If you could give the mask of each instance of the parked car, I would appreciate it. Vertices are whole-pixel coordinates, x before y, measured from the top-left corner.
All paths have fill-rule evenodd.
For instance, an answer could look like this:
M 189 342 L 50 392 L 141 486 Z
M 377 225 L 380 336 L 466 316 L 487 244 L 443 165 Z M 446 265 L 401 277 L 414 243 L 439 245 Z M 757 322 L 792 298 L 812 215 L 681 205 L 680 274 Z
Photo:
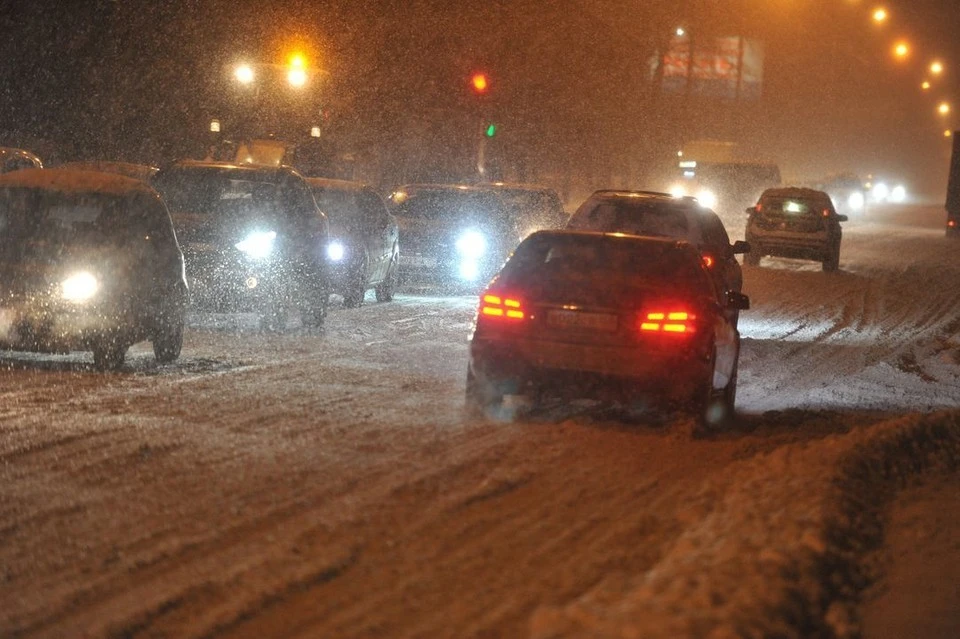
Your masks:
M 165 199 L 186 257 L 187 275 L 198 306 L 221 310 L 258 311 L 264 330 L 283 330 L 290 308 L 299 310 L 303 323 L 309 326 L 321 326 L 326 315 L 330 290 L 330 276 L 327 258 L 329 230 L 327 218 L 318 208 L 309 186 L 301 175 L 289 167 L 242 166 L 228 163 L 181 161 L 157 173 L 151 182 Z
M 188 294 L 183 257 L 167 211 L 159 195 L 146 184 L 120 176 L 55 169 L 25 169 L 0 176 L 0 348 L 41 352 L 91 351 L 98 369 L 117 369 L 123 364 L 128 347 L 140 341 L 151 340 L 157 362 L 171 362 L 180 356 Z
M 322 178 L 306 178 L 318 205 L 328 218 L 330 229 L 328 256 L 331 263 L 333 292 L 342 295 L 345 307 L 356 307 L 363 303 L 366 291 L 373 288 L 378 302 L 392 301 L 395 290 L 399 265 L 399 232 L 396 220 L 388 210 L 384 201 L 371 187 L 355 182 Z
M 560 197 L 554 189 L 537 185 L 517 184 L 498 182 L 477 184 L 478 186 L 494 190 L 503 199 L 523 237 L 537 230 L 562 228 L 566 223 L 569 216 L 565 212 Z
M 736 254 L 744 254 L 751 248 L 747 242 L 737 241 L 731 244 L 726 229 L 717 214 L 692 197 L 675 197 L 659 192 L 619 190 L 603 190 L 593 193 L 572 215 L 565 228 L 572 230 L 583 230 L 605 232 L 619 232 L 638 235 L 664 237 L 687 241 L 700 250 L 707 269 L 721 293 L 728 291 L 742 292 L 742 268 L 736 258 Z M 731 317 L 736 324 L 739 314 L 737 309 L 730 309 Z
M 0 147 L 0 174 L 28 168 L 43 168 L 43 164 L 40 158 L 32 152 L 22 149 L 7 147 Z
M 440 286 L 457 288 L 476 286 L 489 280 L 520 240 L 520 232 L 501 196 L 489 189 L 464 185 L 410 184 L 398 188 L 390 197 L 391 211 L 396 218 L 400 229 L 400 241 L 404 248 L 399 260 L 401 280 L 421 279 Z
M 812 260 L 821 262 L 823 271 L 834 271 L 838 270 L 842 232 L 840 223 L 848 220 L 847 215 L 838 215 L 829 196 L 824 192 L 806 188 L 789 187 L 765 190 L 755 206 L 747 209 L 749 216 L 746 228 L 746 238 L 751 248 L 745 257 L 745 264 L 758 266 L 763 255 Z
M 729 420 L 734 410 L 740 340 L 737 329 L 723 310 L 728 307 L 744 309 L 749 305 L 748 297 L 732 291 L 720 297 L 696 248 L 687 242 L 631 235 L 565 231 L 540 231 L 524 239 L 481 297 L 469 349 L 465 402 L 472 411 L 483 412 L 499 407 L 506 395 L 606 398 L 650 401 L 659 409 L 679 409 L 695 415 L 702 426 L 714 426 Z
M 64 169 L 83 170 L 102 172 L 113 173 L 140 180 L 148 181 L 159 171 L 158 167 L 150 165 L 116 161 L 73 161 L 58 165 L 58 168 Z

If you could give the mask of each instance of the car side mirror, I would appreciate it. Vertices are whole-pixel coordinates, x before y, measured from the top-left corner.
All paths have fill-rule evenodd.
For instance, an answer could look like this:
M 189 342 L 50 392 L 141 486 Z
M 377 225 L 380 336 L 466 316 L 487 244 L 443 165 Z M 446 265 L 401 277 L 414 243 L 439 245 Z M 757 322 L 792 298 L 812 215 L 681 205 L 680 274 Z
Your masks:
M 849 219 L 847 215 L 840 214 L 836 216 L 836 219 L 840 222 L 845 222 Z
M 748 296 L 735 291 L 728 291 L 726 295 L 727 307 L 737 310 L 748 310 L 750 307 L 750 301 Z
M 743 240 L 739 240 L 734 242 L 731 248 L 731 250 L 734 255 L 741 254 L 745 254 L 751 252 L 751 247 L 749 243 Z

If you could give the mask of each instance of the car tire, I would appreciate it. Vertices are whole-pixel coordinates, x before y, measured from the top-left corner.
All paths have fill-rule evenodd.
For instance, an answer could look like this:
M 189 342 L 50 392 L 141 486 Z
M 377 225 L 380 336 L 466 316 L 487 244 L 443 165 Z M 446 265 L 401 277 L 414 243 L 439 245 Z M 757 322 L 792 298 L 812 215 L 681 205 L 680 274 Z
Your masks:
M 498 392 L 496 385 L 487 379 L 482 379 L 475 375 L 472 370 L 468 368 L 466 381 L 465 398 L 466 407 L 469 413 L 475 416 L 486 416 L 492 411 L 499 409 L 502 405 L 504 396 Z
M 398 278 L 398 253 L 395 251 L 388 266 L 386 274 L 384 279 L 375 289 L 376 298 L 378 302 L 389 302 L 393 300 Z
M 828 257 L 822 261 L 822 270 L 825 272 L 836 272 L 839 268 L 839 246 L 838 248 L 833 249 Z
M 347 308 L 356 308 L 362 306 L 367 288 L 367 259 L 364 254 L 355 266 L 354 271 L 350 274 L 349 281 L 343 292 L 343 305 Z
M 153 351 L 157 362 L 163 364 L 169 363 L 178 359 L 181 353 L 183 340 L 184 321 L 183 312 L 178 312 L 174 318 L 164 318 L 152 341 Z
M 120 369 L 124 364 L 126 352 L 129 348 L 126 344 L 112 338 L 106 338 L 93 347 L 93 358 L 95 368 L 100 371 L 114 371 Z
M 329 309 L 330 292 L 325 278 L 321 275 L 316 273 L 302 284 L 299 294 L 301 322 L 307 328 L 319 328 L 323 326 Z

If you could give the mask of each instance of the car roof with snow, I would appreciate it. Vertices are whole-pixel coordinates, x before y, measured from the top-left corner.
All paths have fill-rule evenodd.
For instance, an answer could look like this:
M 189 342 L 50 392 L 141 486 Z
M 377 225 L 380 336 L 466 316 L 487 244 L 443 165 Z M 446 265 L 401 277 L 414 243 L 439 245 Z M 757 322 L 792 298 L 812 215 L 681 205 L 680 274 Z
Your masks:
M 226 172 L 238 175 L 242 175 L 261 180 L 273 180 L 286 179 L 292 176 L 304 179 L 293 167 L 285 165 L 244 164 L 240 163 L 200 160 L 181 160 L 157 172 L 156 178 L 170 173 L 191 171 L 211 173 L 220 172 Z
M 0 175 L 0 188 L 24 188 L 50 190 L 71 194 L 92 193 L 100 193 L 118 196 L 140 193 L 153 196 L 158 196 L 157 192 L 144 182 L 117 174 L 92 171 L 64 169 L 24 169 Z

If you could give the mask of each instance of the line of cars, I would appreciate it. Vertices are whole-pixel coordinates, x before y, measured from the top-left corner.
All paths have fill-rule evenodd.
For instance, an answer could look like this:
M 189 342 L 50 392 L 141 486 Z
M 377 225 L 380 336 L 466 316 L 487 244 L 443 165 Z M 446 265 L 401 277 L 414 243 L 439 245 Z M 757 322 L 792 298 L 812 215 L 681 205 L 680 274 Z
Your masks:
M 360 306 L 370 288 L 381 303 L 392 300 L 401 274 L 401 241 L 425 250 L 430 239 L 443 246 L 435 232 L 459 205 L 415 231 L 408 224 L 407 210 L 397 204 L 392 213 L 375 190 L 358 183 L 322 178 L 305 178 L 289 167 L 184 160 L 163 168 L 117 163 L 74 163 L 51 169 L 30 168 L 0 175 L 0 349 L 48 352 L 92 350 L 97 368 L 113 369 L 122 365 L 128 347 L 141 340 L 152 341 L 158 362 L 171 361 L 179 356 L 188 301 L 197 309 L 258 312 L 264 330 L 284 330 L 291 313 L 298 313 L 302 326 L 322 326 L 333 294 L 342 295 L 344 307 Z M 488 279 L 519 240 L 517 228 L 531 223 L 541 213 L 530 205 L 529 215 L 510 218 L 495 189 L 508 190 L 504 184 L 481 189 L 491 207 L 473 210 L 477 233 L 466 252 L 477 268 L 467 280 Z M 475 187 L 449 187 L 457 195 L 482 191 Z M 421 199 L 413 197 L 413 217 L 422 214 Z
M 749 308 L 737 254 L 753 265 L 765 254 L 823 259 L 824 270 L 834 270 L 839 259 L 839 217 L 822 193 L 796 189 L 769 190 L 751 210 L 747 241 L 731 242 L 717 214 L 694 199 L 653 192 L 604 190 L 595 192 L 568 219 L 553 192 L 514 185 L 405 185 L 391 195 L 389 208 L 373 189 L 353 182 L 301 176 L 291 168 L 183 161 L 149 175 L 149 183 L 97 167 L 26 170 L 0 177 L 0 347 L 22 350 L 92 350 L 97 368 L 118 368 L 130 344 L 150 339 L 158 362 L 179 357 L 188 302 L 220 310 L 258 310 L 265 329 L 282 329 L 293 309 L 306 327 L 322 325 L 332 292 L 342 295 L 345 306 L 359 306 L 371 287 L 378 301 L 390 301 L 401 277 L 428 274 L 432 282 L 471 288 L 491 282 L 480 295 L 467 370 L 466 405 L 481 413 L 500 406 L 507 395 L 613 396 L 691 410 L 703 426 L 727 423 L 734 412 L 740 339 L 737 327 L 740 311 Z M 775 223 L 754 223 L 761 214 L 778 217 Z

